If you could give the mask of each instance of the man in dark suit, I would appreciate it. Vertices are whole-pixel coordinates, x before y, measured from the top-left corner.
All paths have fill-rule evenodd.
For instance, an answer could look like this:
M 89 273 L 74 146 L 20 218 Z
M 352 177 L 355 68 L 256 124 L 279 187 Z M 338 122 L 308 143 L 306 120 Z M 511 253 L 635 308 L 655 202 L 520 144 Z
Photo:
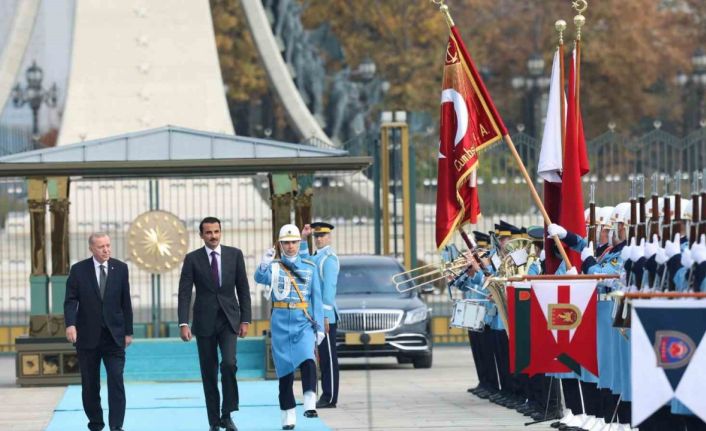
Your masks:
M 89 238 L 89 247 L 92 257 L 74 264 L 71 268 L 67 282 L 64 306 L 64 313 L 67 339 L 76 346 L 81 374 L 83 408 L 89 420 L 88 428 L 93 431 L 103 430 L 104 426 L 103 414 L 100 397 L 100 364 L 102 359 L 106 369 L 108 388 L 109 422 L 110 430 L 121 431 L 124 419 L 126 402 L 123 380 L 123 373 L 125 362 L 125 349 L 132 343 L 133 327 L 133 318 L 130 293 L 128 267 L 124 262 L 111 258 L 111 248 L 110 237 L 104 233 L 94 233 Z
M 236 248 L 220 245 L 221 231 L 221 223 L 216 217 L 206 217 L 201 222 L 199 228 L 204 247 L 195 250 L 186 255 L 181 272 L 178 297 L 178 315 L 182 340 L 189 342 L 193 334 L 196 338 L 210 430 L 217 431 L 222 427 L 229 431 L 238 430 L 230 417 L 230 412 L 238 410 L 239 399 L 236 376 L 236 338 L 246 336 L 251 318 L 251 306 L 249 286 L 242 251 Z M 222 360 L 220 365 L 223 400 L 219 415 L 219 393 L 217 384 L 218 370 L 218 346 L 220 349 Z M 189 328 L 189 313 L 193 286 L 196 290 L 193 315 L 193 326 Z

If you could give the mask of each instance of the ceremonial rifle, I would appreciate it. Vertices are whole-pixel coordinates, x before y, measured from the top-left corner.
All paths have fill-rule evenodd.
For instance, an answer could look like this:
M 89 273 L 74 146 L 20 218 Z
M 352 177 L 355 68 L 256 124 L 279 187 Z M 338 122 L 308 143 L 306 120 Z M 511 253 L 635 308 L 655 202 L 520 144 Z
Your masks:
M 590 187 L 589 210 L 589 225 L 588 232 L 589 242 L 592 241 L 595 247 L 598 245 L 597 236 L 596 210 L 595 197 L 595 183 L 591 183 Z
M 644 183 L 645 180 L 644 175 L 640 174 L 637 178 L 638 178 L 638 188 L 639 192 L 638 196 L 639 218 L 639 223 L 637 229 L 637 235 L 638 239 L 646 238 L 647 233 L 646 228 L 646 205 Z
M 631 181 L 630 190 L 630 220 L 628 232 L 628 244 L 634 238 L 636 237 L 637 219 L 637 211 L 636 188 L 636 184 L 637 180 L 635 176 Z
M 662 247 L 666 246 L 666 241 L 671 240 L 671 208 L 669 194 L 669 188 L 670 178 L 667 174 L 664 177 L 664 185 L 663 208 L 662 237 Z
M 672 235 L 671 239 L 674 240 L 677 234 L 682 234 L 682 220 L 681 197 L 681 192 L 682 174 L 680 170 L 675 173 L 674 179 L 674 219 L 672 229 Z
M 652 212 L 650 220 L 650 232 L 649 237 L 651 238 L 655 235 L 659 236 L 659 208 L 658 185 L 658 177 L 657 173 L 654 173 L 651 178 L 652 178 L 652 192 L 651 196 L 652 208 Z
M 690 232 L 689 239 L 690 247 L 697 240 L 698 236 L 698 232 L 700 219 L 699 202 L 699 189 L 700 171 L 694 171 L 692 178 L 691 196 L 692 202 L 692 219 L 690 227 Z

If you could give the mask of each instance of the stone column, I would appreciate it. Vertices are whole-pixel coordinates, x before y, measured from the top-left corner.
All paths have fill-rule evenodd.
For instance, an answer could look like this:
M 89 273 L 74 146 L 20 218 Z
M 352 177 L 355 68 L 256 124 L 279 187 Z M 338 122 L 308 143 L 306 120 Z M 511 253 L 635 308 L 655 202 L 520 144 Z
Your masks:
M 39 177 L 27 179 L 28 199 L 28 207 L 30 215 L 30 246 L 31 260 L 30 293 L 31 315 L 46 315 L 49 311 L 49 298 L 48 294 L 49 280 L 47 275 L 46 262 L 46 251 L 45 247 L 46 243 L 45 221 L 46 211 L 46 185 L 45 178 Z
M 52 270 L 50 279 L 52 296 L 51 314 L 63 314 L 63 304 L 70 264 L 69 251 L 69 177 L 51 177 L 46 180 L 49 200 L 49 208 L 51 216 L 51 244 Z
M 312 221 L 313 184 L 313 174 L 300 174 L 295 176 L 297 184 L 295 199 L 295 224 L 301 229 L 306 224 L 310 224 Z M 308 242 L 309 250 L 313 253 L 312 235 L 308 236 Z
M 272 244 L 276 244 L 279 231 L 282 225 L 291 223 L 291 210 L 293 194 L 293 178 L 288 174 L 269 174 L 272 216 L 272 237 L 273 239 Z

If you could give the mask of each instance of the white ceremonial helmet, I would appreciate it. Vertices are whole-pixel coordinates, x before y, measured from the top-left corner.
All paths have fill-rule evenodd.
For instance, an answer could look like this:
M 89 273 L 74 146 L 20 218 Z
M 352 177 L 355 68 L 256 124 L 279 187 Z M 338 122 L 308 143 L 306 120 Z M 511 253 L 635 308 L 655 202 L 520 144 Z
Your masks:
M 693 216 L 692 204 L 692 200 L 682 198 L 681 201 L 681 218 L 685 220 L 692 220 Z
M 297 226 L 293 224 L 285 224 L 280 228 L 279 234 L 278 241 L 297 241 L 301 240 L 301 235 L 299 230 Z
M 613 224 L 611 228 L 611 233 L 609 236 L 609 242 L 613 245 L 618 245 L 621 241 L 621 235 L 623 239 L 627 238 L 628 229 L 628 225 L 630 222 L 630 211 L 631 207 L 629 202 L 623 202 L 614 207 L 611 214 L 610 219 Z M 624 225 L 619 226 L 619 222 Z M 622 232 L 618 232 L 620 228 Z
M 614 207 L 609 206 L 603 207 L 597 210 L 597 224 L 602 225 L 608 228 L 612 226 L 612 222 L 611 217 Z
M 629 202 L 622 202 L 613 208 L 610 219 L 614 223 L 630 223 L 630 211 L 631 207 Z

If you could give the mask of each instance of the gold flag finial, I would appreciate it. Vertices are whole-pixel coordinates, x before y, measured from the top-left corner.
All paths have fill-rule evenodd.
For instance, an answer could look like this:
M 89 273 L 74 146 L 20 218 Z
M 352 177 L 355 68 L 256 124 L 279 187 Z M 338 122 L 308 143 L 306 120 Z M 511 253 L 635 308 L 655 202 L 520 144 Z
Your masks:
M 453 20 L 450 15 L 448 6 L 445 4 L 445 0 L 431 0 L 432 3 L 439 6 L 440 11 L 443 13 L 449 27 L 453 27 L 455 24 Z
M 563 33 L 567 26 L 567 22 L 561 19 L 560 19 L 555 22 L 555 28 L 558 33 L 559 33 L 559 44 L 562 45 L 563 43 Z
M 588 4 L 587 0 L 575 0 L 572 2 L 572 6 L 577 13 L 574 17 L 574 23 L 577 29 L 576 41 L 580 41 L 581 37 L 581 29 L 585 23 L 586 19 L 582 14 L 588 9 Z

